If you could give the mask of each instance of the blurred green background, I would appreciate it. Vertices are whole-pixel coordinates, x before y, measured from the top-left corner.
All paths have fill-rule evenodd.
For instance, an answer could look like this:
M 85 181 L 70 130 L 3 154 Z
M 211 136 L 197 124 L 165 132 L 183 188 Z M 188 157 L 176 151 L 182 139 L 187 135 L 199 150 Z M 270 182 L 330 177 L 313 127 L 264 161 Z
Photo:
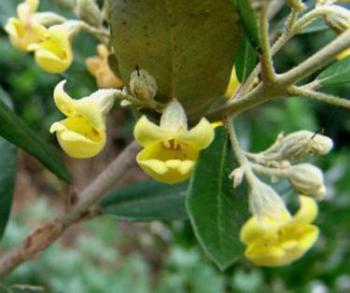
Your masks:
M 350 142 L 350 114 L 344 110 L 301 99 L 295 99 L 266 105 L 246 114 L 240 118 L 239 133 L 243 147 L 258 151 L 270 145 L 280 131 L 289 132 L 304 129 L 315 131 L 321 129 L 336 142 L 335 150 L 329 156 L 314 161 L 325 173 L 328 190 L 326 199 L 320 203 L 320 214 L 317 222 L 322 232 L 318 243 L 304 258 L 289 266 L 280 268 L 256 268 L 243 259 L 225 272 L 221 272 L 208 260 L 199 247 L 187 222 L 161 223 L 121 223 L 107 217 L 99 218 L 68 231 L 62 239 L 42 254 L 39 258 L 24 264 L 0 283 L 0 292 L 60 292 L 64 293 L 131 292 L 192 292 L 196 293 L 245 292 L 350 292 Z M 35 65 L 32 56 L 23 54 L 12 48 L 4 31 L 0 29 L 0 85 L 12 98 L 17 113 L 34 129 L 53 141 L 48 132 L 49 125 L 61 116 L 53 105 L 52 90 L 60 79 L 67 79 L 70 95 L 77 97 L 84 96 L 96 89 L 95 80 L 85 71 L 84 58 L 95 54 L 95 39 L 82 33 L 75 42 L 75 61 L 70 70 L 62 76 L 45 74 Z M 22 153 L 18 165 L 19 171 L 13 216 L 0 246 L 0 250 L 6 250 L 19 243 L 30 230 L 55 214 L 55 209 L 62 199 L 58 196 L 65 189 L 30 158 Z M 329 30 L 299 36 L 289 43 L 283 51 L 276 56 L 276 66 L 280 72 L 300 62 L 335 36 Z M 111 130 L 111 149 L 121 147 L 129 140 L 132 123 L 131 115 L 123 115 L 117 110 L 114 114 L 120 125 Z M 17 1 L 0 1 L 0 21 L 2 27 L 9 16 L 14 15 Z M 54 10 L 66 13 L 58 8 L 52 1 L 42 1 L 41 10 Z M 67 160 L 80 177 L 88 172 L 87 165 L 76 167 L 74 162 Z M 333 88 L 324 90 L 347 97 L 350 88 Z M 278 16 L 272 28 L 277 29 L 284 14 L 283 10 Z M 137 169 L 132 178 L 141 177 Z

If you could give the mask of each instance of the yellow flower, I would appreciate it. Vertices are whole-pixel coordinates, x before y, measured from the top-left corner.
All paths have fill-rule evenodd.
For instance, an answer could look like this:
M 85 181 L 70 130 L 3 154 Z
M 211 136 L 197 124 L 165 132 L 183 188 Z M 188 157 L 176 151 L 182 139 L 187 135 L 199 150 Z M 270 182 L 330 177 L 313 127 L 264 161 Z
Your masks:
M 224 95 L 227 99 L 229 99 L 233 97 L 237 90 L 239 86 L 239 82 L 237 77 L 235 67 L 233 67 L 231 74 L 230 80 L 226 91 Z
M 113 105 L 114 99 L 112 90 L 100 90 L 87 97 L 77 100 L 72 99 L 64 90 L 65 81 L 61 81 L 55 88 L 54 93 L 54 99 L 57 107 L 67 118 L 63 120 L 53 123 L 50 129 L 51 133 L 56 133 L 58 141 L 63 150 L 70 156 L 74 158 L 87 158 L 95 156 L 104 148 L 106 141 L 106 135 L 105 116 Z
M 72 63 L 73 59 L 73 54 L 71 46 L 71 40 L 73 35 L 80 27 L 79 22 L 73 21 L 68 21 L 64 23 L 52 26 L 47 28 L 39 24 L 34 25 L 33 27 L 35 31 L 40 37 L 41 41 L 38 43 L 30 45 L 28 49 L 34 52 L 36 63 L 44 70 L 50 73 L 60 73 L 66 71 Z
M 108 60 L 109 52 L 106 46 L 100 43 L 97 47 L 98 56 L 91 57 L 86 59 L 86 66 L 90 74 L 94 76 L 96 79 L 97 84 L 99 88 L 120 88 L 123 86 L 123 82 L 118 78 L 115 75 L 109 66 Z
M 350 48 L 348 49 L 347 49 L 343 51 L 339 54 L 337 55 L 337 59 L 340 60 L 342 60 L 348 57 L 349 55 L 350 57 Z
M 256 265 L 267 266 L 279 266 L 288 264 L 298 259 L 304 255 L 306 251 L 310 249 L 317 240 L 319 231 L 316 226 L 311 224 L 316 218 L 318 211 L 316 203 L 313 199 L 304 196 L 300 196 L 300 207 L 298 211 L 293 217 L 287 212 L 280 216 L 278 220 L 270 218 L 265 218 L 260 221 L 254 216 L 247 221 L 241 229 L 240 238 L 243 243 L 247 245 L 245 252 L 245 256 Z
M 134 133 L 135 138 L 140 145 L 145 148 L 137 156 L 137 162 L 145 172 L 153 178 L 161 182 L 172 184 L 183 181 L 190 177 L 195 163 L 201 150 L 209 146 L 214 137 L 214 132 L 213 128 L 206 118 L 202 118 L 196 126 L 188 130 L 186 115 L 180 103 L 174 100 L 168 104 L 161 117 L 160 126 L 153 123 L 145 116 L 141 117 L 135 126 Z
M 12 45 L 22 51 L 27 52 L 30 45 L 38 42 L 41 39 L 33 29 L 34 17 L 33 17 L 39 5 L 39 0 L 27 0 L 17 6 L 17 12 L 18 18 L 12 17 L 10 18 L 5 26 L 5 30 L 9 35 Z

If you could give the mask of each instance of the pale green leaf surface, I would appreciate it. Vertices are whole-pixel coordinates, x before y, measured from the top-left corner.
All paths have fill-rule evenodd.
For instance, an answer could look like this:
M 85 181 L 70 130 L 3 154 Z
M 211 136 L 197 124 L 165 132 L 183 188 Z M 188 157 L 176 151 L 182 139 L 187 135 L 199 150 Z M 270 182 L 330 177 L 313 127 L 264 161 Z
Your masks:
M 182 220 L 187 219 L 187 216 L 184 203 L 188 183 L 186 183 L 171 185 L 162 184 L 154 181 L 143 181 L 122 188 L 115 191 L 106 196 L 101 202 L 101 206 L 103 214 L 109 214 L 120 220 L 137 221 L 166 220 Z
M 238 46 L 241 32 L 238 15 L 235 8 L 229 0 L 180 0 L 176 1 L 164 0 L 145 0 L 141 1 L 127 0 L 112 0 L 111 5 L 111 18 L 112 40 L 119 66 L 119 71 L 124 82 L 128 82 L 130 74 L 137 65 L 141 68 L 146 70 L 155 77 L 159 87 L 158 98 L 165 100 L 176 98 L 183 104 L 189 115 L 202 113 L 206 109 L 219 97 L 225 93 Z
M 209 148 L 203 151 L 196 165 L 190 187 L 189 194 L 186 203 L 187 210 L 197 238 L 207 255 L 223 270 L 230 266 L 242 256 L 244 247 L 239 238 L 239 232 L 243 223 L 247 220 L 248 216 L 247 188 L 244 182 L 238 188 L 233 189 L 229 175 L 237 165 L 234 161 L 225 128 L 221 127 L 216 129 L 216 136 L 214 141 Z

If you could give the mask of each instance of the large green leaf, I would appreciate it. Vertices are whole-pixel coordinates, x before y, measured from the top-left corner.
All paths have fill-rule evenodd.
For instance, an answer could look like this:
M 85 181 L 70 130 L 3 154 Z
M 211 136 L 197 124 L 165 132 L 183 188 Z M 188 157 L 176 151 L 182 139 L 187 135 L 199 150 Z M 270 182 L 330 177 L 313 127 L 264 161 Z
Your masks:
M 257 18 L 256 14 L 254 10 L 251 6 L 250 1 L 246 0 L 232 0 L 235 1 L 241 18 L 244 30 L 252 46 L 252 47 L 256 49 L 260 47 L 259 35 L 258 30 L 257 22 Z
M 317 78 L 317 79 L 323 87 L 324 86 L 339 86 L 344 85 L 350 83 L 350 57 L 348 57 L 344 59 L 333 64 L 324 70 Z
M 216 130 L 215 139 L 211 146 L 200 154 L 200 158 L 196 165 L 190 187 L 189 195 L 186 201 L 186 205 L 189 216 L 197 238 L 209 257 L 223 270 L 234 263 L 242 255 L 243 247 L 239 240 L 239 232 L 242 225 L 248 217 L 247 189 L 245 183 L 241 184 L 238 188 L 233 189 L 232 182 L 229 178 L 230 172 L 237 166 L 233 158 L 226 131 L 222 126 Z
M 1 239 L 5 230 L 10 214 L 12 203 L 16 174 L 16 160 L 17 156 L 16 147 L 4 139 L 0 137 L 0 164 L 1 168 L 0 177 L 0 239 Z M 8 98 L 6 93 L 0 88 L 0 100 L 10 106 L 11 102 Z
M 36 133 L 32 130 L 17 116 L 16 116 L 4 102 L 0 100 L 0 136 L 1 136 L 13 144 L 21 148 L 38 159 L 45 166 L 60 178 L 68 182 L 70 179 L 68 172 L 57 155 L 55 149 L 49 145 L 49 143 L 45 141 Z
M 237 55 L 235 66 L 238 80 L 241 82 L 244 82 L 255 67 L 257 63 L 257 52 L 252 46 L 248 39 L 244 36 L 241 40 L 239 49 Z
M 121 220 L 136 221 L 165 220 L 182 220 L 187 219 L 187 216 L 184 204 L 185 196 L 188 184 L 186 183 L 174 185 L 167 185 L 152 181 L 143 181 L 117 190 L 106 196 L 101 202 L 102 213 L 110 214 Z
M 183 104 L 189 115 L 195 114 L 199 116 L 206 109 L 219 97 L 225 93 L 238 46 L 241 33 L 239 18 L 234 5 L 228 0 L 179 0 L 175 1 L 163 0 L 144 0 L 140 1 L 128 0 L 111 0 L 111 18 L 112 40 L 122 80 L 128 81 L 131 72 L 135 69 L 136 65 L 150 72 L 156 79 L 159 88 L 158 97 L 164 100 L 176 98 Z

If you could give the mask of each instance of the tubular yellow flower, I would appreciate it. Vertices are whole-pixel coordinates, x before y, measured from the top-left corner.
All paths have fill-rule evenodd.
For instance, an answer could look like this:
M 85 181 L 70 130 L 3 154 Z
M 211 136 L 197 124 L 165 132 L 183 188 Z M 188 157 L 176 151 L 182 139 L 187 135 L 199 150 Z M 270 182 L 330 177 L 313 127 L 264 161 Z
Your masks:
M 177 183 L 185 180 L 190 177 L 195 163 L 201 150 L 209 146 L 214 137 L 214 131 L 212 126 L 207 119 L 202 118 L 196 126 L 188 130 L 186 115 L 180 103 L 173 99 L 163 112 L 159 126 L 150 121 L 146 116 L 142 116 L 136 124 L 134 130 L 134 135 L 137 142 L 145 148 L 137 155 L 137 162 L 146 173 L 156 180 L 166 183 L 171 184 Z
M 60 73 L 66 71 L 72 63 L 73 59 L 73 54 L 71 46 L 71 40 L 74 33 L 78 30 L 80 26 L 79 22 L 73 21 L 68 21 L 64 23 L 52 26 L 49 29 L 39 24 L 34 25 L 33 27 L 38 36 L 40 36 L 41 42 L 30 45 L 28 49 L 34 52 L 36 63 L 44 70 L 50 73 Z
M 245 256 L 256 265 L 265 266 L 277 266 L 286 265 L 302 257 L 315 243 L 318 237 L 319 232 L 317 227 L 311 224 L 316 218 L 318 211 L 317 204 L 313 199 L 304 196 L 300 196 L 300 207 L 298 211 L 293 217 L 286 213 L 280 217 L 278 221 L 269 218 L 259 221 L 254 216 L 247 221 L 241 229 L 240 238 L 243 243 L 247 245 L 245 252 Z
M 5 30 L 9 35 L 10 40 L 13 46 L 18 49 L 27 53 L 29 45 L 39 42 L 40 38 L 33 29 L 34 15 L 39 5 L 39 0 L 27 0 L 17 6 L 17 12 L 18 18 L 12 17 L 10 18 L 5 26 Z
M 50 133 L 56 133 L 58 141 L 63 150 L 70 156 L 74 158 L 89 158 L 94 156 L 101 152 L 105 145 L 106 141 L 106 135 L 105 116 L 113 105 L 114 99 L 112 90 L 100 90 L 87 97 L 77 100 L 72 99 L 64 90 L 65 81 L 61 81 L 55 88 L 54 93 L 54 99 L 57 107 L 67 118 L 63 120 L 53 123 L 50 129 Z
M 86 66 L 90 74 L 94 76 L 96 79 L 97 84 L 99 88 L 120 88 L 123 86 L 123 82 L 118 78 L 115 75 L 109 66 L 108 60 L 109 52 L 106 46 L 100 43 L 97 47 L 98 56 L 90 57 L 86 59 Z

